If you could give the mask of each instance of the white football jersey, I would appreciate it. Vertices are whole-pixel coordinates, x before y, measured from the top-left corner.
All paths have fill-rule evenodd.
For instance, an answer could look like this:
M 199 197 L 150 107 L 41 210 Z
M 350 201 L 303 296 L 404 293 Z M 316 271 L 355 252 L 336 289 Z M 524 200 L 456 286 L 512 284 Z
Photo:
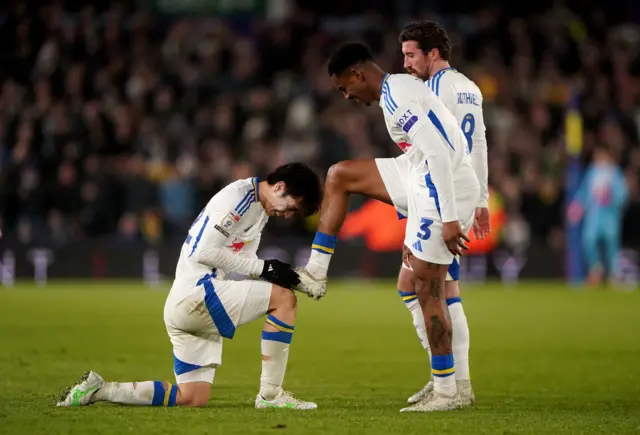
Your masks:
M 472 166 L 466 139 L 456 119 L 439 98 L 419 79 L 407 74 L 387 74 L 382 82 L 380 105 L 383 111 L 387 128 L 392 140 L 399 146 L 406 155 L 414 170 L 414 180 L 418 183 L 426 183 L 431 192 L 439 196 L 439 206 L 443 223 L 458 219 L 455 204 L 464 201 L 477 201 L 477 194 L 479 189 L 478 180 Z M 442 170 L 438 167 L 429 167 L 429 156 L 440 159 L 444 156 L 448 156 L 451 163 L 450 173 L 443 174 L 438 181 L 431 175 Z M 452 183 L 445 178 L 452 178 Z
M 176 281 L 197 279 L 207 274 L 215 274 L 219 279 L 223 279 L 228 275 L 226 271 L 217 269 L 213 271 L 206 266 L 195 261 L 197 250 L 205 247 L 212 248 L 222 248 L 235 254 L 255 258 L 263 229 L 268 221 L 268 216 L 259 201 L 258 178 L 250 178 L 233 182 L 221 190 L 212 198 L 193 223 L 183 244 L 176 269 Z
M 481 186 L 480 207 L 488 207 L 488 184 L 486 131 L 482 109 L 483 97 L 479 87 L 471 80 L 453 68 L 446 68 L 437 72 L 425 83 L 429 89 L 435 93 L 456 118 L 461 129 L 466 139 L 472 160 L 472 164 Z

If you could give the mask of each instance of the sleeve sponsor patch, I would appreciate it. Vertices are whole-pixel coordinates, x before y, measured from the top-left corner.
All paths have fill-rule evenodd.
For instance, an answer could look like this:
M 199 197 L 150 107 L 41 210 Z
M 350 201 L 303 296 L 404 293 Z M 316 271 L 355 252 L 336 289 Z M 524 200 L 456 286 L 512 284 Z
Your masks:
M 418 120 L 418 117 L 414 115 L 406 122 L 402 128 L 404 131 L 408 133 L 413 126 Z
M 222 220 L 220 226 L 226 231 L 228 231 L 232 229 L 239 222 L 241 218 L 239 214 L 235 210 L 231 210 Z
M 418 120 L 418 116 L 412 113 L 411 109 L 409 109 L 401 115 L 398 120 L 397 125 L 403 130 L 408 133 Z
M 219 225 L 217 224 L 213 227 L 226 237 L 228 238 L 230 234 Z

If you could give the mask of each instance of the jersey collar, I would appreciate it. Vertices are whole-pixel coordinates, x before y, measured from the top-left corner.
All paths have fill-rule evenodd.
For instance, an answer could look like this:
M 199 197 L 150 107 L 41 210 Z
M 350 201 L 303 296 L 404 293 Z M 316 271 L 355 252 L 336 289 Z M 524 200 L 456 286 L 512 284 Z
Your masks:
M 382 108 L 383 94 L 385 91 L 385 86 L 390 75 L 389 73 L 385 73 L 383 77 L 383 79 L 380 86 L 380 95 L 379 104 Z M 387 87 L 388 89 L 388 84 Z
M 437 71 L 428 79 L 430 80 L 435 77 L 444 74 L 444 72 L 449 71 L 458 71 L 454 68 L 452 67 L 448 67 Z
M 255 202 L 258 203 L 260 202 L 259 189 L 259 179 L 258 177 L 254 177 L 253 179 L 252 177 L 252 185 L 253 183 L 254 192 Z

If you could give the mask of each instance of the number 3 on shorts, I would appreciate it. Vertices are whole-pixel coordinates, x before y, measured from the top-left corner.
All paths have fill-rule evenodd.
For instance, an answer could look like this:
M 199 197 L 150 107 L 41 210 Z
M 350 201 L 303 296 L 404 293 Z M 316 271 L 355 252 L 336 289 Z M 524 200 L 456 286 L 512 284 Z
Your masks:
M 433 224 L 434 221 L 430 219 L 426 218 L 421 218 L 421 221 L 420 230 L 417 234 L 417 237 L 422 240 L 427 240 L 429 239 L 431 235 L 431 231 L 429 227 Z

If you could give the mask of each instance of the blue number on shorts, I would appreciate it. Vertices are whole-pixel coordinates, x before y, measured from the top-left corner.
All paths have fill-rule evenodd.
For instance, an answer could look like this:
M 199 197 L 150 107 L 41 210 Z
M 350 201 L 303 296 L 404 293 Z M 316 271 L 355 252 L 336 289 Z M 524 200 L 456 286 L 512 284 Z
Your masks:
M 192 224 L 187 235 L 186 239 L 184 243 L 188 245 L 189 245 L 192 239 L 192 237 L 190 233 L 191 229 L 195 226 L 202 217 L 203 216 L 206 209 L 207 208 L 203 208 L 199 215 L 196 218 Z
M 473 142 L 472 137 L 475 130 L 475 118 L 472 113 L 467 113 L 464 117 L 461 127 L 463 133 L 467 140 L 469 153 L 471 152 L 473 147 Z
M 421 218 L 421 221 L 420 230 L 417 234 L 418 239 L 427 240 L 429 239 L 431 235 L 431 231 L 429 227 L 433 224 L 434 221 L 430 219 L 426 218 Z

